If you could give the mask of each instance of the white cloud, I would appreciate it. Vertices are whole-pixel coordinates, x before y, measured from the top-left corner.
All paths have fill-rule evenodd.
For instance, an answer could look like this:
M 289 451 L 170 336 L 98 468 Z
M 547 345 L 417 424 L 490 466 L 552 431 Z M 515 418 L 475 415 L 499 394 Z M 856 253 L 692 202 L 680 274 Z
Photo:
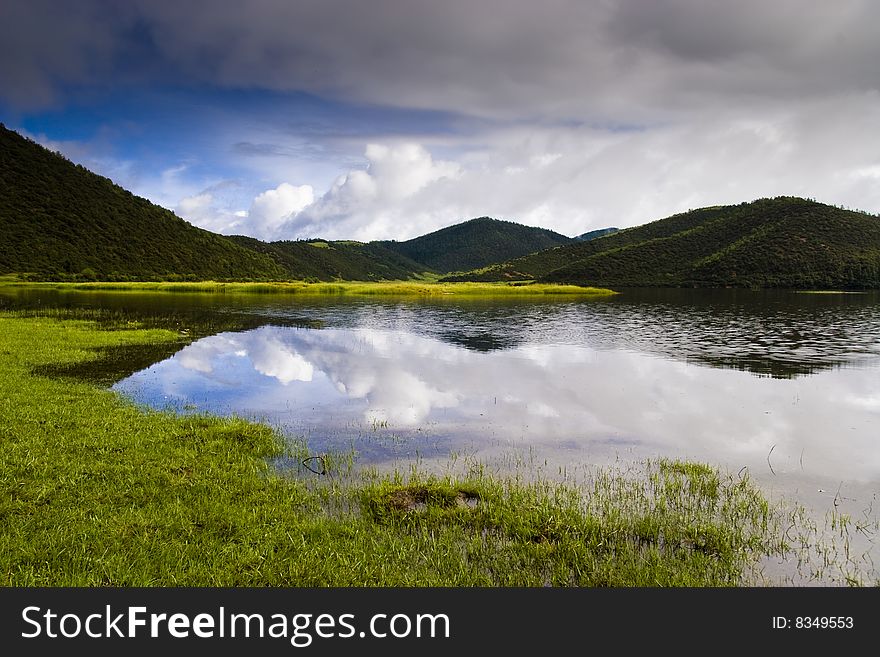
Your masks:
M 276 188 L 265 191 L 257 196 L 253 201 L 247 215 L 247 224 L 248 234 L 263 238 L 271 238 L 276 235 L 281 225 L 292 216 L 298 213 L 314 201 L 314 195 L 313 188 L 309 185 L 294 186 L 285 182 Z
M 228 353 L 235 353 L 238 347 L 238 342 L 233 338 L 221 335 L 211 336 L 207 339 L 198 341 L 186 347 L 177 353 L 173 357 L 184 369 L 210 374 L 214 372 L 214 363 L 221 356 Z
M 183 368 L 205 374 L 213 374 L 217 361 L 230 355 L 240 358 L 248 357 L 255 370 L 265 376 L 273 378 L 286 385 L 294 381 L 312 381 L 314 369 L 311 363 L 289 346 L 284 344 L 274 337 L 270 329 L 260 329 L 249 333 L 239 334 L 221 334 L 208 337 L 190 345 L 174 355 L 174 359 Z
M 414 143 L 370 145 L 365 151 L 366 167 L 342 175 L 325 194 L 278 227 L 285 237 L 323 237 L 331 239 L 407 239 L 457 222 L 484 215 L 549 228 L 570 236 L 606 226 L 629 227 L 698 207 L 739 202 L 780 195 L 796 195 L 874 212 L 880 211 L 880 160 L 866 135 L 880 134 L 880 98 L 873 92 L 804 103 L 795 108 L 783 105 L 757 114 L 739 110 L 715 112 L 702 118 L 622 130 L 587 126 L 511 126 L 480 135 L 480 144 L 459 140 L 457 161 L 437 161 L 425 147 Z
M 435 160 L 423 146 L 413 143 L 395 144 L 369 144 L 364 152 L 368 165 L 364 170 L 353 170 L 338 178 L 324 195 L 295 215 L 281 229 L 284 235 L 291 237 L 323 237 L 335 239 L 357 239 L 362 240 L 409 237 L 420 233 L 425 224 L 430 225 L 445 213 L 422 205 L 432 191 L 455 180 L 461 173 L 461 166 L 454 162 Z
M 474 217 L 489 216 L 547 228 L 572 236 L 596 228 L 637 225 L 693 208 L 746 201 L 768 196 L 796 195 L 871 212 L 880 212 L 880 159 L 866 135 L 880 134 L 880 96 L 875 91 L 803 102 L 795 107 L 783 104 L 756 112 L 740 107 L 681 120 L 628 128 L 582 125 L 502 124 L 473 136 L 448 136 L 445 142 L 435 139 L 430 149 L 423 144 L 390 140 L 368 144 L 363 151 L 363 165 L 340 176 L 319 196 L 310 184 L 283 183 L 254 197 L 246 212 L 218 200 L 221 195 L 216 186 L 185 198 L 178 206 L 178 212 L 193 223 L 219 232 L 249 234 L 266 240 L 321 237 L 329 239 L 407 239 Z M 443 160 L 431 153 L 440 149 L 454 155 Z
M 205 229 L 224 234 L 244 234 L 267 240 L 279 239 L 279 229 L 285 221 L 312 203 L 314 199 L 313 190 L 310 185 L 295 186 L 285 182 L 272 189 L 267 190 L 257 195 L 251 203 L 249 210 L 233 209 L 234 200 L 217 193 L 224 187 L 223 183 L 209 188 L 197 194 L 183 198 L 175 207 L 175 211 L 186 220 Z
M 183 198 L 174 209 L 177 214 L 194 225 L 210 231 L 225 234 L 236 234 L 245 232 L 245 219 L 241 214 L 222 207 L 220 201 L 213 192 L 206 191 Z
M 211 212 L 212 208 L 213 198 L 210 193 L 204 193 L 193 196 L 187 197 L 181 200 L 177 207 L 177 211 L 185 218 L 195 223 L 204 222 L 207 218 L 207 214 Z
M 311 381 L 314 374 L 314 369 L 311 363 L 293 349 L 273 338 L 257 332 L 248 336 L 246 342 L 249 357 L 254 366 L 255 370 L 266 376 L 274 378 L 285 385 L 295 381 Z
M 375 185 L 377 193 L 383 198 L 391 201 L 407 199 L 431 183 L 444 178 L 454 178 L 459 172 L 459 167 L 453 162 L 434 161 L 429 152 L 419 144 L 405 143 L 397 146 L 390 146 L 378 144 L 367 145 L 365 155 L 370 164 L 368 174 Z

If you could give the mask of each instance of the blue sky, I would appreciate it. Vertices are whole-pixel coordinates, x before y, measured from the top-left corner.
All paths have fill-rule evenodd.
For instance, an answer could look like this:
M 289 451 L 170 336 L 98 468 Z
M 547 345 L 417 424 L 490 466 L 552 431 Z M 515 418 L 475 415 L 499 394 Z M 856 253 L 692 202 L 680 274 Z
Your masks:
M 89 93 L 68 92 L 62 104 L 29 111 L 9 111 L 12 127 L 70 154 L 104 173 L 111 173 L 118 184 L 145 192 L 173 208 L 174 190 L 163 191 L 156 174 L 172 172 L 177 183 L 201 189 L 227 181 L 240 185 L 241 199 L 245 205 L 259 192 L 293 177 L 319 188 L 328 188 L 336 177 L 362 164 L 365 141 L 404 138 L 410 135 L 453 135 L 456 117 L 448 113 L 351 104 L 323 99 L 304 92 L 208 88 L 141 88 L 119 92 L 115 88 Z
M 6 0 L 0 7 L 0 121 L 207 229 L 264 238 L 404 239 L 483 214 L 574 234 L 607 226 L 631 226 L 696 207 L 790 193 L 878 213 L 880 207 L 880 77 L 880 7 L 866 2 L 705 2 L 701 0 L 500 2 L 426 1 L 267 0 L 206 2 Z

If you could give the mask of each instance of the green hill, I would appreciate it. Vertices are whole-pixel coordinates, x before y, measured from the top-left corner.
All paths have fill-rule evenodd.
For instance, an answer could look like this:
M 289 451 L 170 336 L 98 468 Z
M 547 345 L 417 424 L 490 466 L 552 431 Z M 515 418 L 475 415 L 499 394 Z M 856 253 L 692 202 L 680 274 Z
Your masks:
M 502 280 L 535 279 L 542 281 L 611 286 L 657 286 L 835 288 L 880 288 L 880 217 L 861 212 L 847 210 L 796 197 L 777 197 L 737 205 L 709 207 L 676 215 L 589 241 L 559 247 L 452 278 L 456 280 Z
M 598 229 L 584 233 L 573 238 L 575 241 L 587 241 L 618 232 L 620 229 L 616 227 L 607 227 L 609 228 Z
M 115 280 L 200 279 L 276 279 L 285 277 L 285 272 L 269 257 L 243 248 L 225 237 L 194 227 L 171 212 L 134 195 L 110 181 L 0 125 L 0 273 L 27 273 L 37 279 L 111 279 Z
M 403 280 L 418 277 L 431 269 L 387 248 L 380 243 L 363 243 L 352 241 L 329 241 L 319 240 L 279 241 L 268 243 L 246 236 L 231 236 L 232 240 L 242 246 L 270 256 L 284 269 L 289 278 L 304 280 L 359 280 L 366 281 L 389 280 Z
M 571 238 L 546 229 L 526 226 L 512 222 L 481 217 L 458 224 L 403 242 L 390 241 L 374 242 L 439 272 L 466 271 L 525 255 L 533 252 L 571 242 Z

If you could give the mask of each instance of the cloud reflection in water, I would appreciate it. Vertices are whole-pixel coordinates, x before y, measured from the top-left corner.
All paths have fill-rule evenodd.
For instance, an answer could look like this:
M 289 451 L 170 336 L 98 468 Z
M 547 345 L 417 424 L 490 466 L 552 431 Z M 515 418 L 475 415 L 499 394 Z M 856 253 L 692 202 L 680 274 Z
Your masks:
M 696 458 L 734 466 L 763 464 L 772 446 L 776 472 L 794 468 L 827 476 L 866 481 L 880 479 L 880 379 L 876 366 L 828 370 L 803 379 L 772 379 L 733 370 L 712 368 L 628 350 L 601 350 L 575 345 L 528 344 L 502 351 L 478 352 L 415 333 L 374 329 L 313 329 L 264 327 L 249 332 L 220 334 L 197 341 L 170 358 L 121 382 L 116 388 L 152 406 L 193 404 L 201 410 L 256 415 L 296 433 L 306 426 L 336 437 L 343 447 L 364 434 L 371 423 L 381 422 L 402 435 L 424 428 L 450 450 L 466 446 L 479 451 L 490 438 L 495 443 L 536 446 L 542 454 L 564 449 L 567 458 L 586 460 L 613 445 L 634 445 L 639 453 Z

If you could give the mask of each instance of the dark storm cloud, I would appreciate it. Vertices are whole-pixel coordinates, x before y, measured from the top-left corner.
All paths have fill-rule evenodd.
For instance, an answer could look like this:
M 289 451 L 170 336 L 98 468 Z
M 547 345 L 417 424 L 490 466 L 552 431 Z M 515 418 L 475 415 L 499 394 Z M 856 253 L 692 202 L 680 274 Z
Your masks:
M 89 77 L 105 73 L 106 67 L 101 63 L 109 61 L 114 49 L 115 32 L 120 26 L 113 16 L 104 15 L 94 3 L 61 3 L 42 0 L 23 2 L 13 1 L 0 3 L 0 98 L 17 107 L 43 106 L 55 100 L 59 86 L 84 82 Z
M 880 3 L 851 1 L 831 2 L 663 0 L 582 1 L 570 0 L 411 1 L 274 0 L 116 3 L 97 0 L 62 1 L 6 0 L 0 10 L 0 92 L 8 104 L 38 106 L 57 100 L 64 89 L 77 86 L 199 84 L 222 87 L 307 92 L 342 100 L 455 111 L 505 118 L 637 117 L 655 110 L 682 110 L 682 96 L 720 104 L 767 95 L 785 98 L 878 89 L 878 45 L 880 41 Z
M 848 93 L 880 88 L 880 78 L 874 63 L 880 50 L 880 4 L 856 0 L 837 2 L 805 2 L 801 0 L 702 2 L 691 0 L 661 0 L 649 2 L 626 0 L 618 4 L 607 25 L 608 39 L 640 53 L 643 62 L 653 61 L 658 71 L 666 73 L 670 92 L 683 90 L 684 82 L 721 96 L 742 94 L 790 97 L 834 93 Z

